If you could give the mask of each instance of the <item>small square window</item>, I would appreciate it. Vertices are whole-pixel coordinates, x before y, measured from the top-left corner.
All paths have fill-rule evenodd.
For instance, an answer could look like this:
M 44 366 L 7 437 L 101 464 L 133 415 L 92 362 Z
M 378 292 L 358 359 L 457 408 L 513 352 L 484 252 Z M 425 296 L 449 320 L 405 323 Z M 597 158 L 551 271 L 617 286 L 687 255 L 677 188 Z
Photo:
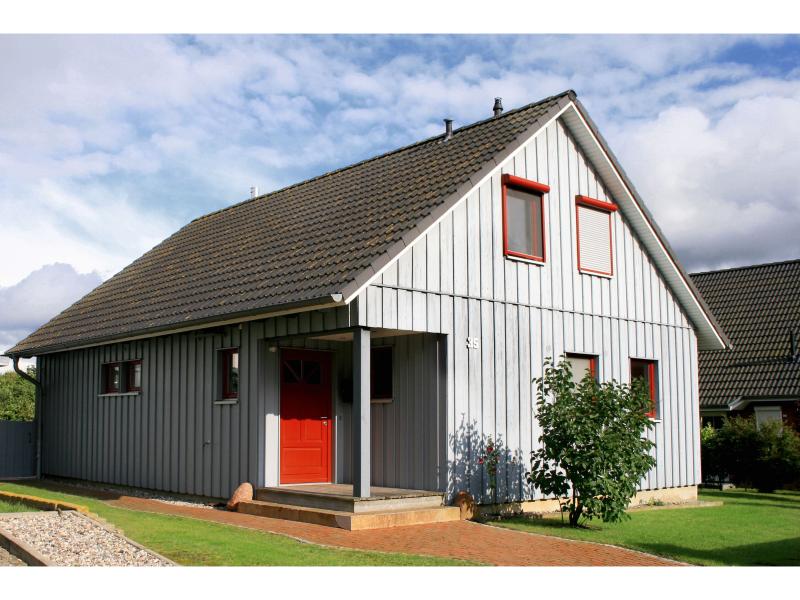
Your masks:
M 375 347 L 371 349 L 370 363 L 371 401 L 386 402 L 391 401 L 393 397 L 393 349 L 390 345 L 383 347 Z
M 239 349 L 226 349 L 221 352 L 222 374 L 222 395 L 224 399 L 233 399 L 238 398 L 239 390 Z
M 567 353 L 567 360 L 570 364 L 573 376 L 573 381 L 576 383 L 580 382 L 584 377 L 588 371 L 595 380 L 598 380 L 597 356 L 593 355 L 590 355 Z
M 658 415 L 658 405 L 656 373 L 656 361 L 639 359 L 630 359 L 631 381 L 632 383 L 638 379 L 643 379 L 649 392 L 651 403 L 651 409 L 646 415 L 655 420 Z
M 546 253 L 544 227 L 544 194 L 549 191 L 549 186 L 532 181 L 510 175 L 504 175 L 502 193 L 503 209 L 504 255 L 538 261 L 545 261 Z

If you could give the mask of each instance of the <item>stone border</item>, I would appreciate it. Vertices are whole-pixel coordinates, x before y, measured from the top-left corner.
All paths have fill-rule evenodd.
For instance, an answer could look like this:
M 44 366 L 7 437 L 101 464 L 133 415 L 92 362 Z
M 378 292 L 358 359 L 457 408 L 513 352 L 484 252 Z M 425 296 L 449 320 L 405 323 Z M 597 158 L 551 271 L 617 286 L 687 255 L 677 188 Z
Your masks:
M 35 549 L 26 543 L 19 540 L 0 526 L 0 545 L 11 554 L 30 566 L 55 566 Z M 37 513 L 27 513 L 31 515 Z
M 56 500 L 46 499 L 34 496 L 26 495 L 0 490 L 0 499 L 24 504 L 40 510 L 47 511 L 61 510 L 74 511 L 85 514 L 89 514 L 89 509 L 84 506 Z

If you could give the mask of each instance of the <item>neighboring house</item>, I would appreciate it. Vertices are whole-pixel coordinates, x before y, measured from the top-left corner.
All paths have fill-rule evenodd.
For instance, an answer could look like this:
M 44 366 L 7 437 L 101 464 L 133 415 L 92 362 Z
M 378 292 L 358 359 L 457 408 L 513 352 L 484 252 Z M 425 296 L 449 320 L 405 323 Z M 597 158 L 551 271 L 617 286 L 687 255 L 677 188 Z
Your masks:
M 485 500 L 488 481 L 476 458 L 487 436 L 499 437 L 509 453 L 499 472 L 501 500 L 529 498 L 524 475 L 529 454 L 538 442 L 534 382 L 546 357 L 570 353 L 604 380 L 630 381 L 632 373 L 652 380 L 657 467 L 642 481 L 642 489 L 676 488 L 690 498 L 700 482 L 697 351 L 725 348 L 726 339 L 573 91 L 564 93 L 491 118 L 198 218 L 12 348 L 10 356 L 38 356 L 43 390 L 43 473 L 210 496 L 225 496 L 243 480 L 258 486 L 314 482 L 354 482 L 356 496 L 367 496 L 370 484 L 453 492 L 464 489 Z
M 719 427 L 726 415 L 754 415 L 758 423 L 777 420 L 800 430 L 800 260 L 789 261 L 693 274 L 692 278 L 731 340 L 732 350 L 704 350 L 700 352 L 700 412 L 703 424 Z

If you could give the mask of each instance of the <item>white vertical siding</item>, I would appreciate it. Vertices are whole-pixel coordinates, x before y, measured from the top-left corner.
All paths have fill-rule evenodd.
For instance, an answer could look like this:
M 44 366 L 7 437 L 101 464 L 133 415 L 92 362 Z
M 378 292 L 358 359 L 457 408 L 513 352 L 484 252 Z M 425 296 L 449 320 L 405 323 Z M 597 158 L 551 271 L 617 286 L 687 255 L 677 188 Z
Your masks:
M 416 304 L 405 301 L 404 294 L 421 293 L 436 297 L 439 309 L 435 320 L 413 320 L 413 329 L 448 334 L 448 357 L 449 491 L 468 488 L 473 494 L 486 500 L 486 480 L 476 461 L 477 451 L 488 436 L 499 437 L 510 450 L 499 477 L 500 494 L 514 500 L 527 493 L 523 477 L 530 451 L 538 442 L 539 432 L 533 416 L 537 394 L 532 380 L 541 375 L 543 358 L 573 351 L 599 355 L 601 378 L 629 381 L 629 357 L 638 356 L 659 361 L 660 417 L 649 437 L 656 443 L 657 467 L 642 480 L 643 489 L 699 484 L 699 447 L 697 425 L 696 337 L 646 252 L 619 212 L 611 214 L 615 274 L 611 278 L 578 273 L 576 251 L 575 194 L 581 194 L 612 202 L 597 174 L 562 125 L 556 122 L 503 163 L 498 172 L 459 204 L 398 260 L 400 270 L 415 271 L 415 262 L 439 264 L 438 272 L 427 268 L 424 289 L 394 277 L 393 265 L 367 289 L 381 290 L 379 294 L 367 294 L 359 310 L 365 311 L 367 326 L 393 328 L 411 319 L 403 313 L 416 310 Z M 544 266 L 510 260 L 502 256 L 502 225 L 500 203 L 500 173 L 509 173 L 547 183 L 552 189 L 546 196 L 547 260 Z M 480 349 L 467 349 L 466 337 L 479 337 Z M 382 311 L 369 307 L 374 297 L 381 297 Z M 426 255 L 433 247 L 437 253 L 434 260 Z

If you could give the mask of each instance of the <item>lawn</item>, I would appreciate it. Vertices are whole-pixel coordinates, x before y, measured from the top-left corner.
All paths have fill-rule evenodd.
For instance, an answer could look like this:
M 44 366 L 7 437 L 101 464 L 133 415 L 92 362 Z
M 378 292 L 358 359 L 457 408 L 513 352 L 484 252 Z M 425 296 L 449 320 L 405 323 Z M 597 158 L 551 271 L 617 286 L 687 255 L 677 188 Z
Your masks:
M 35 512 L 37 509 L 28 506 L 18 502 L 11 502 L 0 499 L 0 513 L 27 512 Z
M 433 566 L 462 565 L 468 563 L 440 558 L 393 553 L 367 552 L 335 549 L 297 541 L 283 536 L 232 526 L 179 517 L 141 512 L 114 507 L 91 497 L 57 492 L 34 486 L 8 483 L 0 485 L 0 490 L 66 501 L 88 507 L 90 511 L 122 530 L 128 537 L 182 565 L 209 566 L 270 566 L 274 565 L 291 566 Z
M 542 519 L 514 519 L 500 522 L 496 525 L 535 533 L 622 546 L 694 564 L 711 565 L 800 565 L 800 492 L 783 491 L 771 495 L 745 490 L 705 491 L 700 492 L 700 500 L 724 502 L 722 506 L 714 507 L 630 511 L 631 519 L 619 524 L 609 524 L 593 521 L 587 529 L 574 529 L 562 525 L 559 515 Z

